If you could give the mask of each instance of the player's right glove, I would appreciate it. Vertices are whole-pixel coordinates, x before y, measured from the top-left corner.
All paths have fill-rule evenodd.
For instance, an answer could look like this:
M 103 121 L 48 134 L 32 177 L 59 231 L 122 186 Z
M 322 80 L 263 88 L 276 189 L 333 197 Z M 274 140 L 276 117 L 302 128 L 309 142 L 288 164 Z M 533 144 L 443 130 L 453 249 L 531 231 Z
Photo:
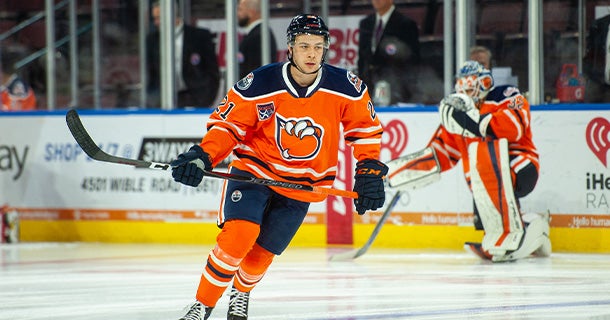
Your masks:
M 368 210 L 374 210 L 382 207 L 385 201 L 384 181 L 382 180 L 388 171 L 388 167 L 383 163 L 377 160 L 369 159 L 357 162 L 355 177 L 355 182 L 353 190 L 358 194 L 358 199 L 353 200 L 359 215 L 363 215 Z
M 181 154 L 169 164 L 172 166 L 172 175 L 175 181 L 191 186 L 196 187 L 201 183 L 204 175 L 204 170 L 208 171 L 212 170 L 212 160 L 208 154 L 198 145 L 194 145 L 186 152 Z

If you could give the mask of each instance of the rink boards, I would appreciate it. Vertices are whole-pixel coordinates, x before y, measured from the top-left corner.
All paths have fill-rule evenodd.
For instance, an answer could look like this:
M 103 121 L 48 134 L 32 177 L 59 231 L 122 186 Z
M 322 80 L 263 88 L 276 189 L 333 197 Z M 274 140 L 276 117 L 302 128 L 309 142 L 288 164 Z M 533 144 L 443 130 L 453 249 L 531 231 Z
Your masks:
M 72 241 L 190 243 L 213 243 L 218 230 L 215 221 L 223 180 L 206 179 L 198 189 L 175 184 L 168 173 L 92 161 L 84 155 L 67 130 L 64 119 L 65 111 L 26 114 L 1 114 L 0 124 L 4 129 L 0 144 L 0 203 L 6 203 L 20 213 L 22 241 Z M 541 175 L 535 190 L 521 202 L 523 211 L 551 212 L 551 237 L 555 250 L 571 252 L 610 252 L 610 174 L 607 169 L 606 153 L 609 148 L 610 106 L 587 105 L 534 106 L 531 119 L 536 144 L 540 153 Z M 375 242 L 375 246 L 398 248 L 460 248 L 464 241 L 478 241 L 482 236 L 472 228 L 472 200 L 459 166 L 443 174 L 441 181 L 422 189 L 408 192 L 401 200 Z M 81 111 L 83 123 L 93 138 L 106 152 L 119 156 L 166 163 L 202 137 L 208 113 L 204 111 L 147 112 L 137 111 Z M 297 246 L 324 246 L 328 244 L 362 245 L 369 236 L 381 212 L 360 216 L 354 214 L 350 199 L 330 198 L 325 202 L 313 204 L 304 225 L 291 244 Z M 422 149 L 438 125 L 438 116 L 434 107 L 379 108 L 378 114 L 386 130 L 382 148 L 382 161 Z M 351 189 L 352 165 L 350 149 L 344 146 L 340 154 L 341 160 L 336 188 Z M 388 190 L 389 197 L 395 190 Z

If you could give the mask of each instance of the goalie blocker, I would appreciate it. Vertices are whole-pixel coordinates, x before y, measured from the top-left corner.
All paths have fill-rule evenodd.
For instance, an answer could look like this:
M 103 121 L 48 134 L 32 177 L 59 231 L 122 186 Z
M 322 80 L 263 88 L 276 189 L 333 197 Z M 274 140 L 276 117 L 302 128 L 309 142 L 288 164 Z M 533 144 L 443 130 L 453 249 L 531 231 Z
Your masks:
M 397 158 L 386 163 L 389 169 L 387 176 L 387 181 L 390 187 L 396 188 L 400 190 L 405 190 L 421 188 L 439 180 L 441 171 L 438 159 L 435 151 L 433 147 L 428 147 L 419 151 Z

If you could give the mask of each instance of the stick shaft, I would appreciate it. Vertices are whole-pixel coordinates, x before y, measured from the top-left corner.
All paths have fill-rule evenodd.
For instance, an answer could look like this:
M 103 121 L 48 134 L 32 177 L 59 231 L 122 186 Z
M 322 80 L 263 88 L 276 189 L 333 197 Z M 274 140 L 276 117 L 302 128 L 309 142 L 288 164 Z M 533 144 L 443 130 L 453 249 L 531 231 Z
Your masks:
M 369 237 L 367 241 L 361 248 L 342 253 L 337 254 L 330 257 L 330 260 L 334 261 L 338 261 L 354 259 L 361 256 L 366 253 L 371 246 L 374 241 L 379 233 L 382 227 L 391 214 L 393 209 L 399 200 L 401 191 L 397 191 L 395 194 L 377 223 L 373 231 Z
M 68 128 L 79 145 L 88 156 L 95 160 L 112 163 L 128 165 L 140 168 L 144 168 L 160 170 L 168 170 L 172 167 L 166 163 L 151 162 L 142 160 L 125 158 L 111 155 L 103 151 L 93 140 L 84 127 L 76 110 L 71 108 L 66 115 L 66 120 Z M 273 187 L 277 187 L 291 189 L 300 190 L 328 195 L 332 195 L 356 199 L 358 198 L 358 193 L 351 191 L 296 183 L 260 178 L 237 175 L 229 173 L 210 171 L 203 171 L 206 176 L 215 178 L 245 182 Z

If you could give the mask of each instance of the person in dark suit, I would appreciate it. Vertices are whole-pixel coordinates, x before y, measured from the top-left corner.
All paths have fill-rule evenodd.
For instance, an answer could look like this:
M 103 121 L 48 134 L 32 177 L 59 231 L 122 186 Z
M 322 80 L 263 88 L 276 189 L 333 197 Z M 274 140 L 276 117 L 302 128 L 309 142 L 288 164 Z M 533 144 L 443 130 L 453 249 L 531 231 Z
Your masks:
M 376 104 L 381 105 L 412 101 L 416 89 L 415 84 L 417 80 L 417 66 L 420 60 L 419 33 L 416 23 L 396 9 L 392 0 L 372 0 L 371 2 L 376 12 L 365 17 L 359 24 L 359 32 L 358 75 L 370 88 L 371 95 Z
M 190 26 L 184 23 L 178 15 L 178 9 L 176 5 L 176 26 L 175 30 L 176 52 L 176 75 L 177 107 L 191 106 L 196 107 L 213 107 L 218 92 L 220 81 L 220 73 L 215 51 L 214 36 L 208 29 Z M 158 0 L 152 6 L 152 14 L 154 23 L 158 29 L 149 35 L 147 41 L 148 89 L 150 99 L 154 107 L 159 107 L 160 71 L 160 51 L 159 47 L 160 39 L 159 29 L 161 10 Z
M 261 48 L 262 44 L 261 25 L 260 0 L 240 0 L 238 5 L 237 16 L 239 28 L 245 28 L 246 33 L 239 44 L 239 50 L 238 57 L 240 78 L 244 77 L 253 70 L 263 65 Z M 269 28 L 270 40 L 270 62 L 277 62 L 277 44 L 273 32 Z

